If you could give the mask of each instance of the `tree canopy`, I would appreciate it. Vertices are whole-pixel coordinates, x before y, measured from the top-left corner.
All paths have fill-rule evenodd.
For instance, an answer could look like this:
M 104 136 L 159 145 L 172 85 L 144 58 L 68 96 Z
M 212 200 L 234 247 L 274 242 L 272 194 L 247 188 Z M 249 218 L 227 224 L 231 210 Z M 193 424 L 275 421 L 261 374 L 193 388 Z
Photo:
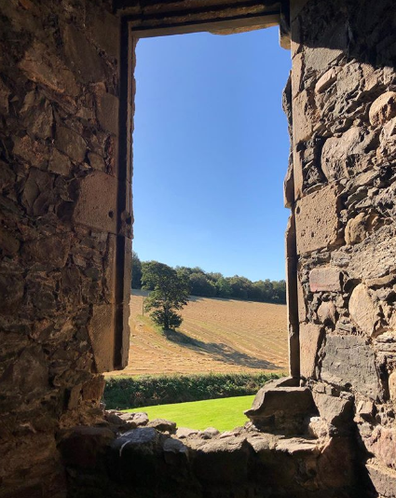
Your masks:
M 286 304 L 286 280 L 272 281 L 268 279 L 264 280 L 252 281 L 242 276 L 236 275 L 232 277 L 225 277 L 220 273 L 206 272 L 198 267 L 191 268 L 178 266 L 174 269 L 178 276 L 182 276 L 188 282 L 189 294 L 202 297 L 211 297 L 230 298 L 263 302 L 282 304 Z M 139 265 L 145 266 L 146 262 L 140 263 L 135 252 L 134 254 L 137 261 L 135 264 L 135 274 L 132 265 L 132 288 L 141 288 L 141 280 L 137 277 Z
M 154 261 L 142 263 L 142 276 L 141 280 L 143 288 L 152 290 L 149 295 L 145 300 L 145 310 L 151 313 L 152 320 L 166 330 L 178 327 L 182 322 L 182 317 L 176 311 L 181 309 L 187 304 L 189 293 L 189 285 L 186 276 L 165 264 Z

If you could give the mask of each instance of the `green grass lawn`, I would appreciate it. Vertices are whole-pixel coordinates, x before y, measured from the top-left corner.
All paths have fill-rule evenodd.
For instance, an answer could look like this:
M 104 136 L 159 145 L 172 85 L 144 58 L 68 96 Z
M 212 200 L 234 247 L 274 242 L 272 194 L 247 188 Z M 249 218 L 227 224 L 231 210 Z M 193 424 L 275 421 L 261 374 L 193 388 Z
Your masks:
M 198 430 L 203 430 L 209 427 L 214 427 L 220 431 L 232 430 L 237 427 L 244 425 L 248 420 L 243 411 L 250 408 L 255 395 L 244 396 L 191 402 L 175 404 L 161 405 L 137 408 L 125 411 L 132 412 L 146 412 L 151 420 L 158 418 L 162 418 L 176 422 L 178 427 L 186 427 Z

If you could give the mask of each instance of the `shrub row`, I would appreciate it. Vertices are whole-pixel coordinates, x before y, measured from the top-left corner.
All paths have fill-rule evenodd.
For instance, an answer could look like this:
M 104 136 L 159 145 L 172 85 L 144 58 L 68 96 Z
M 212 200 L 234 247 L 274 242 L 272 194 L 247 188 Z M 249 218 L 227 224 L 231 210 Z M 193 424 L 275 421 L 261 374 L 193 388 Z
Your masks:
M 104 401 L 107 409 L 127 409 L 153 405 L 177 403 L 235 396 L 254 394 L 270 379 L 280 378 L 278 374 L 267 374 L 263 373 L 253 374 L 237 373 L 233 374 L 209 374 L 158 376 L 121 377 L 107 378 L 104 394 Z

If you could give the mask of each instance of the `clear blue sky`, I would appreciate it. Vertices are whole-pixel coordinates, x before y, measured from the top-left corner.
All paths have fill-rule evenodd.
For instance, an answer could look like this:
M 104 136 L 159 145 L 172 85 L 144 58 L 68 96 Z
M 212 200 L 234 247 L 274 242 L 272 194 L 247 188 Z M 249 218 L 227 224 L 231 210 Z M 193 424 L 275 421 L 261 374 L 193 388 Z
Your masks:
M 198 266 L 207 271 L 220 271 L 226 276 L 241 275 L 253 280 L 269 278 L 276 280 L 285 278 L 284 237 L 288 213 L 283 204 L 283 180 L 287 170 L 289 147 L 286 118 L 281 107 L 281 93 L 287 79 L 290 66 L 290 53 L 279 46 L 278 27 L 241 34 L 222 36 L 204 33 L 143 39 L 138 42 L 136 76 L 137 84 L 134 141 L 133 205 L 135 218 L 133 247 L 142 260 L 157 260 L 173 266 Z

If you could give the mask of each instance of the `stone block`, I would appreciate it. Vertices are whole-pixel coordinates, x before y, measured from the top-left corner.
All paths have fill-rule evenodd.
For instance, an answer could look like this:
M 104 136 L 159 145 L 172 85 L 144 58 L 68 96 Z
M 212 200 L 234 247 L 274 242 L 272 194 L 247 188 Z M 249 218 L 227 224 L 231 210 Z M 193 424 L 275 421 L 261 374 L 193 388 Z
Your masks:
M 116 303 L 116 290 L 115 286 L 117 273 L 116 268 L 116 251 L 117 237 L 112 234 L 108 234 L 107 247 L 104 263 L 103 264 L 104 268 L 104 272 L 105 284 L 104 289 L 106 301 L 110 303 Z
M 318 80 L 315 86 L 315 92 L 319 94 L 325 92 L 332 84 L 336 82 L 337 78 L 338 71 L 339 71 L 337 67 L 332 67 L 321 76 Z
M 396 471 L 390 469 L 380 465 L 371 462 L 366 465 L 369 476 L 374 487 L 379 496 L 387 498 L 396 498 Z
M 45 214 L 48 210 L 49 206 L 53 204 L 53 175 L 35 168 L 31 168 L 29 171 L 29 175 L 23 189 L 22 199 L 22 204 L 30 214 L 36 215 L 36 216 Z
M 373 300 L 371 297 L 367 288 L 364 284 L 360 284 L 354 288 L 349 301 L 349 312 L 352 319 L 359 327 L 359 329 L 371 337 L 374 333 L 376 324 L 379 319 L 379 311 L 375 305 Z
M 36 240 L 26 242 L 23 246 L 22 251 L 22 256 L 25 263 L 30 266 L 37 263 L 39 264 L 46 265 L 48 269 L 63 268 L 65 265 L 70 252 L 71 242 L 71 233 L 65 233 L 48 237 L 44 237 Z
M 91 25 L 91 30 L 94 43 L 109 56 L 118 59 L 120 47 L 120 18 L 108 12 L 99 12 L 94 8 Z
M 72 165 L 70 159 L 65 155 L 59 152 L 58 150 L 54 148 L 50 159 L 48 169 L 54 173 L 65 176 L 69 176 L 71 172 Z
M 4 115 L 8 114 L 9 110 L 9 98 L 11 94 L 10 90 L 8 88 L 0 78 L 0 112 Z
M 105 172 L 106 166 L 103 158 L 98 154 L 89 151 L 88 156 L 89 164 L 93 169 Z
M 165 419 L 158 418 L 153 420 L 148 423 L 148 427 L 152 427 L 156 429 L 157 431 L 162 432 L 168 432 L 172 434 L 176 433 L 176 423 Z
M 306 318 L 306 312 L 307 314 L 304 290 L 302 283 L 301 285 L 300 278 L 297 278 L 297 289 L 298 311 L 298 315 L 299 321 L 300 323 L 305 322 Z
M 327 335 L 324 350 L 320 378 L 327 382 L 362 394 L 374 400 L 375 400 L 383 395 L 375 362 L 375 353 L 365 338 L 358 336 L 347 336 Z
M 396 470 L 396 429 L 392 428 L 377 426 L 374 430 L 370 438 L 365 441 L 367 449 L 384 465 L 389 468 Z
M 22 274 L 0 274 L 0 293 L 1 297 L 0 302 L 0 311 L 6 314 L 12 313 L 19 309 L 23 299 L 24 295 L 25 282 Z
M 115 135 L 119 134 L 118 133 L 119 104 L 119 100 L 115 95 L 107 93 L 97 95 L 97 114 L 98 120 L 103 129 Z
M 388 382 L 389 390 L 389 394 L 391 401 L 396 402 L 396 371 L 393 371 L 389 376 Z
M 19 355 L 14 361 L 2 374 L 1 378 L 2 388 L 6 390 L 11 390 L 15 395 L 20 393 L 26 396 L 26 399 L 34 400 L 37 396 L 46 392 L 49 388 L 49 381 L 48 360 L 42 350 L 38 345 L 31 347 L 25 347 Z
M 157 482 L 159 475 L 159 463 L 163 458 L 163 444 L 169 436 L 162 435 L 152 427 L 138 427 L 127 432 L 116 438 L 112 443 L 109 458 L 110 472 L 114 480 L 132 484 L 136 486 L 145 486 L 147 490 L 152 488 L 153 482 Z
M 249 453 L 250 453 L 250 445 L 242 438 L 230 437 L 232 438 L 217 439 L 205 441 L 201 446 L 192 452 L 192 464 L 195 475 L 202 481 L 212 483 L 237 483 L 243 481 L 247 478 Z
M 82 399 L 85 401 L 91 401 L 98 402 L 102 397 L 105 385 L 105 380 L 103 376 L 98 375 L 91 379 L 87 382 L 83 384 L 82 389 Z
M 328 266 L 328 267 L 315 268 L 310 271 L 309 278 L 310 288 L 312 292 L 341 292 L 341 273 L 337 268 Z
M 304 433 L 307 429 L 306 424 L 306 416 L 317 414 L 310 389 L 302 387 L 280 387 L 274 383 L 269 383 L 259 390 L 252 404 L 252 408 L 244 412 L 257 429 L 267 432 L 276 432 L 288 435 L 295 435 Z
M 74 216 L 74 221 L 95 229 L 109 232 L 115 234 L 117 230 L 117 202 L 118 184 L 117 180 L 113 177 L 101 172 L 95 171 L 81 181 L 79 196 L 75 207 Z
M 369 217 L 364 213 L 359 213 L 358 215 L 348 221 L 345 230 L 345 240 L 348 245 L 353 245 L 361 242 L 367 237 L 369 233 L 367 223 Z
M 65 66 L 54 54 L 50 53 L 45 45 L 35 40 L 28 48 L 18 66 L 26 75 L 31 80 L 43 85 L 59 94 L 64 94 L 68 96 L 74 97 L 78 95 L 79 89 L 72 71 Z
M 93 305 L 92 317 L 88 328 L 91 344 L 98 373 L 114 370 L 115 340 L 115 306 L 111 304 Z
M 351 400 L 326 394 L 327 393 L 314 392 L 313 394 L 314 400 L 319 412 L 321 418 L 326 421 L 326 423 L 343 431 L 349 430 L 351 428 L 353 421 L 353 404 Z
M 14 236 L 15 234 L 12 230 L 0 227 L 0 249 L 4 255 L 8 256 L 12 256 L 17 253 L 20 247 L 20 241 Z
M 107 449 L 115 438 L 115 434 L 109 429 L 104 427 L 75 427 L 64 434 L 59 446 L 63 458 L 66 464 L 75 467 L 82 469 L 93 469 L 97 468 L 99 459 L 105 454 Z
M 293 152 L 293 171 L 294 189 L 294 193 L 295 199 L 300 199 L 303 193 L 304 178 L 303 171 L 303 158 L 304 154 L 302 150 L 298 150 L 295 148 Z
M 293 100 L 292 106 L 293 120 L 293 143 L 295 147 L 300 142 L 309 140 L 313 132 L 313 122 L 315 118 L 315 105 L 312 96 L 307 91 L 303 91 L 296 96 Z
M 322 327 L 311 323 L 300 323 L 300 368 L 301 376 L 305 378 L 315 378 L 315 373 L 318 351 L 320 344 L 322 333 Z
M 74 24 L 67 24 L 63 31 L 63 40 L 65 56 L 69 67 L 77 77 L 78 80 L 85 84 L 104 81 L 105 79 L 104 62 L 98 53 L 94 45 L 88 41 L 84 32 L 79 30 Z
M 31 139 L 27 134 L 23 138 L 15 137 L 14 144 L 13 153 L 37 168 L 45 169 L 48 162 L 49 155 L 48 148 L 36 140 Z
M 328 322 L 329 320 L 332 324 L 336 324 L 337 314 L 336 308 L 333 302 L 329 301 L 326 302 L 322 302 L 319 307 L 317 311 L 317 315 L 320 322 L 324 324 Z
M 375 138 L 374 133 L 367 133 L 361 128 L 357 127 L 353 127 L 348 130 L 340 137 L 332 137 L 327 139 L 323 146 L 321 157 L 321 166 L 324 173 L 329 182 L 334 181 L 339 181 L 350 176 L 347 168 L 348 158 L 352 157 L 354 168 L 359 167 L 360 171 L 366 169 L 370 164 L 370 158 L 367 152 Z
M 69 157 L 74 161 L 79 163 L 84 161 L 87 149 L 87 146 L 85 141 L 78 133 L 71 129 L 63 126 L 58 126 L 56 130 L 55 144 L 58 149 Z
M 374 101 L 371 106 L 369 112 L 369 118 L 371 126 L 379 126 L 383 125 L 392 118 L 396 116 L 396 92 L 388 91 L 383 94 Z
M 296 217 L 296 225 L 297 253 L 301 255 L 321 248 L 335 246 L 338 242 L 338 198 L 336 190 L 330 186 L 327 186 L 318 191 L 304 197 L 297 202 L 295 213 Z

